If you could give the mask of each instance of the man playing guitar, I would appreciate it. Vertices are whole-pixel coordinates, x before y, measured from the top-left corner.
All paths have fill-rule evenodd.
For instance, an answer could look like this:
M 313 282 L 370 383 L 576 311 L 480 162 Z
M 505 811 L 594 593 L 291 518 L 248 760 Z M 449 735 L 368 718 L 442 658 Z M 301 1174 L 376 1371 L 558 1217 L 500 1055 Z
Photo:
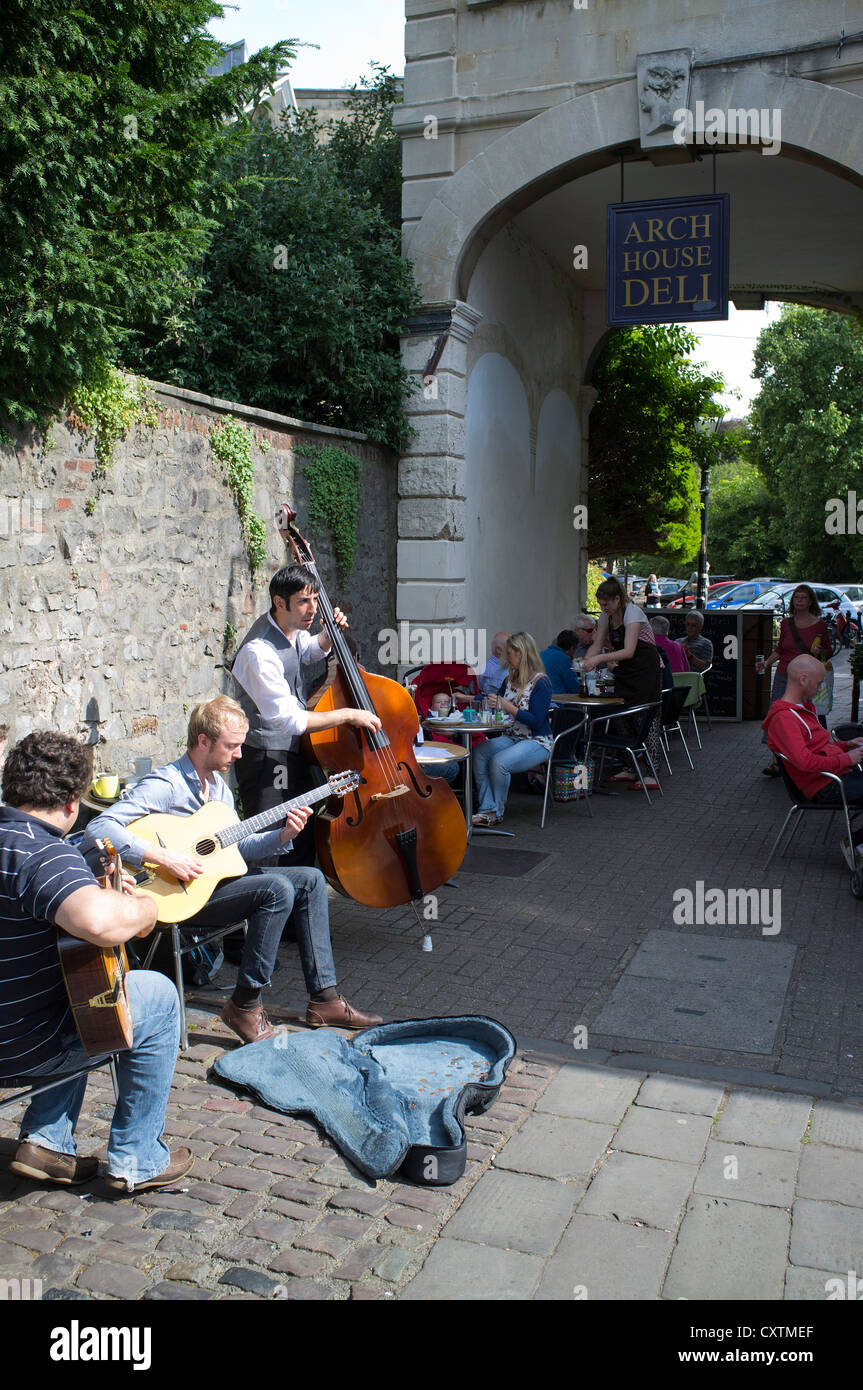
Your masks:
M 246 919 L 247 931 L 234 992 L 221 1016 L 245 1044 L 272 1036 L 274 1032 L 262 1008 L 261 991 L 270 984 L 283 929 L 290 916 L 295 931 L 303 973 L 310 998 L 305 1020 L 311 1027 L 332 1026 L 360 1029 L 382 1022 L 379 1016 L 361 1014 L 338 994 L 330 936 L 326 880 L 317 868 L 297 867 L 253 868 L 249 874 L 220 883 L 202 910 L 185 921 L 186 927 L 219 927 Z M 233 797 L 222 775 L 239 759 L 249 722 L 239 704 L 226 696 L 219 696 L 193 709 L 189 723 L 186 755 L 136 782 L 120 800 L 87 825 L 82 849 L 89 862 L 96 860 L 98 838 L 109 838 L 125 862 L 136 868 L 148 863 L 186 883 L 205 872 L 205 864 L 195 854 L 181 854 L 135 836 L 133 822 L 152 813 L 192 814 L 213 799 L 233 805 Z M 276 855 L 308 821 L 309 809 L 287 810 L 283 827 L 250 835 L 237 846 L 244 860 L 253 866 Z
M 92 777 L 91 749 L 55 731 L 27 735 L 10 753 L 3 768 L 3 805 L 0 809 L 0 1085 L 14 1076 L 31 1078 L 78 1069 L 89 1061 L 76 1032 L 57 951 L 56 928 L 97 947 L 110 947 L 151 933 L 157 916 L 151 899 L 132 896 L 133 878 L 124 876 L 122 891 L 100 886 L 77 849 L 61 838 L 74 826 L 80 800 Z M 176 992 L 168 980 L 152 971 L 135 971 L 127 977 L 126 986 L 133 1027 L 132 1046 L 118 1055 L 119 1092 L 106 1153 L 110 1185 L 136 1191 L 173 1185 L 192 1167 L 193 1155 L 185 1146 L 171 1154 L 161 1138 L 178 1048 L 179 1022 Z M 76 1157 L 74 1134 L 85 1091 L 86 1076 L 33 1097 L 22 1121 L 20 1141 L 10 1169 L 21 1176 L 67 1185 L 83 1183 L 97 1176 L 98 1159 Z

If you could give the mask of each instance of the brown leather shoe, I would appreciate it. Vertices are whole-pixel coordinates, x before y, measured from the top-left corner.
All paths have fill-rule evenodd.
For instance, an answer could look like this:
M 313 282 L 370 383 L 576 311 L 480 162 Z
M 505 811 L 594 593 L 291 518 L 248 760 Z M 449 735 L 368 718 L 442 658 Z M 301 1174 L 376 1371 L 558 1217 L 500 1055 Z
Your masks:
M 380 1016 L 361 1013 L 348 1003 L 343 997 L 339 996 L 336 1000 L 323 1002 L 319 1001 L 310 1001 L 306 1013 L 306 1024 L 310 1027 L 342 1027 L 355 1030 L 363 1029 L 381 1024 L 384 1020 Z
M 270 1025 L 261 1004 L 251 1009 L 241 1009 L 229 999 L 221 1011 L 221 1018 L 240 1038 L 245 1045 L 275 1036 L 275 1029 Z
M 143 1192 L 148 1190 L 173 1186 L 189 1172 L 194 1162 L 194 1154 L 186 1147 L 180 1147 L 172 1153 L 168 1168 L 159 1175 L 136 1184 L 131 1184 L 124 1178 L 111 1175 L 106 1176 L 106 1183 L 113 1189 L 133 1193 Z
M 10 1165 L 10 1171 L 27 1178 L 64 1185 L 76 1185 L 92 1180 L 97 1175 L 99 1164 L 96 1158 L 80 1158 L 55 1151 L 24 1141 L 18 1145 L 14 1158 Z

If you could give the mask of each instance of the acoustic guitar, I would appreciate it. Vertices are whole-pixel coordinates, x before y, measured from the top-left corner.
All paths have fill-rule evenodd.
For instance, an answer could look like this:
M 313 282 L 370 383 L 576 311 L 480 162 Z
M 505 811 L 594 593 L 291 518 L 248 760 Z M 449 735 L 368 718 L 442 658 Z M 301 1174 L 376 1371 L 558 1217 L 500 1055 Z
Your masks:
M 84 1051 L 91 1057 L 130 1048 L 133 1040 L 133 1025 L 127 997 L 125 978 L 129 966 L 123 944 L 103 949 L 59 930 L 57 941 L 61 967 L 75 1023 Z M 121 890 L 122 863 L 119 856 L 108 839 L 99 843 L 108 866 L 104 886 Z
M 331 774 L 326 784 L 241 822 L 229 804 L 221 801 L 209 802 L 191 815 L 153 813 L 130 823 L 127 828 L 134 836 L 178 854 L 194 855 L 205 863 L 205 871 L 192 881 L 182 881 L 163 868 L 146 864 L 136 874 L 137 891 L 155 899 L 159 924 L 182 923 L 202 910 L 220 881 L 245 874 L 248 866 L 237 848 L 243 840 L 283 820 L 287 812 L 335 797 L 342 798 L 360 786 L 361 778 L 355 771 Z

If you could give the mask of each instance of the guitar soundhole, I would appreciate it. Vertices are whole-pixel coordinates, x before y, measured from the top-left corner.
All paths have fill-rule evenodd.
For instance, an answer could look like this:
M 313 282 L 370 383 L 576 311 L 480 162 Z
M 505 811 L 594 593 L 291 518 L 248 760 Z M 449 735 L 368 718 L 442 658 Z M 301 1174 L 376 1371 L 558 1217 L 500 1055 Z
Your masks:
M 204 839 L 196 844 L 195 849 L 195 853 L 199 856 L 205 856 L 214 853 L 217 847 L 214 839 Z

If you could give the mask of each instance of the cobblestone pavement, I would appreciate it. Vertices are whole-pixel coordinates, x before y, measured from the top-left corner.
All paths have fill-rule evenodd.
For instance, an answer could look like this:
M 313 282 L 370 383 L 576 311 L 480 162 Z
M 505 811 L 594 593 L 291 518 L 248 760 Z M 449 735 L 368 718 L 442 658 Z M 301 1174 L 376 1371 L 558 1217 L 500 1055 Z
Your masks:
M 234 1041 L 215 1016 L 233 975 L 227 968 L 191 1014 L 193 1047 L 179 1059 L 166 1133 L 195 1151 L 197 1165 L 180 1190 L 126 1197 L 95 1183 L 70 1192 L 15 1180 L 2 1161 L 13 1152 L 17 1115 L 0 1115 L 0 1278 L 40 1278 L 46 1299 L 323 1299 L 454 1296 L 473 1268 L 487 1271 L 474 1297 L 573 1297 L 567 1282 L 588 1287 L 590 1297 L 667 1297 L 722 1297 L 730 1266 L 719 1260 L 712 1285 L 705 1271 L 708 1251 L 719 1244 L 744 1266 L 756 1234 L 768 1297 L 823 1297 L 823 1278 L 855 1268 L 863 1201 L 852 1174 L 863 1140 L 855 1098 L 863 1097 L 863 1034 L 860 997 L 863 937 L 835 829 L 822 841 L 823 817 L 808 817 L 789 855 L 761 869 L 788 805 L 782 784 L 759 776 L 764 757 L 757 725 L 714 724 L 690 772 L 679 747 L 653 807 L 638 793 L 593 798 L 594 819 L 578 803 L 554 806 L 544 832 L 539 829 L 540 799 L 514 791 L 506 820 L 516 839 L 474 841 L 510 869 L 513 848 L 545 855 L 522 879 L 460 870 L 456 884 L 439 889 L 432 954 L 419 949 L 425 926 L 406 909 L 380 913 L 334 897 L 331 904 L 335 953 L 345 996 L 390 1018 L 483 1012 L 516 1033 L 521 1049 L 497 1104 L 470 1124 L 469 1168 L 454 1188 L 422 1191 L 393 1181 L 370 1183 L 340 1158 L 314 1125 L 267 1110 L 207 1079 L 211 1060 Z M 746 951 L 755 947 L 784 971 L 769 1006 L 758 998 L 715 1019 L 709 1047 L 699 1033 L 693 976 L 672 981 L 668 1028 L 601 1032 L 596 1020 L 627 1016 L 604 1012 L 637 953 L 676 935 L 707 963 L 727 952 L 734 996 L 761 988 Z M 781 893 L 781 928 L 674 921 L 675 892 L 705 888 L 763 888 Z M 90 1079 L 79 1131 L 81 1153 L 104 1152 L 112 1096 L 106 1072 Z M 305 1005 L 295 946 L 285 944 L 267 1008 L 290 1027 Z M 725 1157 L 741 1158 L 737 1179 L 718 1174 Z M 765 1103 L 788 1120 L 763 1130 Z M 790 1273 L 778 1273 L 791 1222 Z M 765 1026 L 752 1034 L 747 1010 Z

